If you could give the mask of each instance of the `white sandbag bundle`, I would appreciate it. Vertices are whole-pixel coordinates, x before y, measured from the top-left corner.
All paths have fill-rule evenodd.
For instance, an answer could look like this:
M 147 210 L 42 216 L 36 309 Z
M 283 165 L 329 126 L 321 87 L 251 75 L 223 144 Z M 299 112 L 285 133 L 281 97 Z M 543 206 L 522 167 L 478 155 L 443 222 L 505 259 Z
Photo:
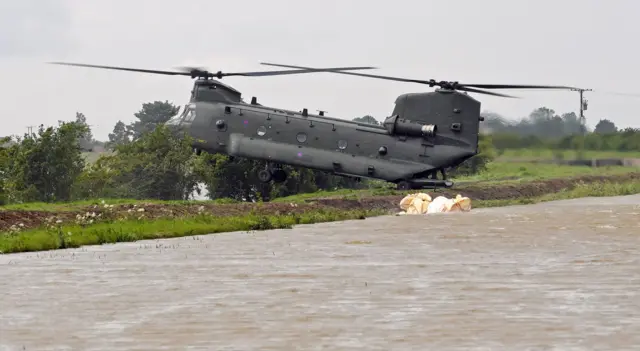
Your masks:
M 401 214 L 423 214 L 449 212 L 466 212 L 471 210 L 471 200 L 467 197 L 462 197 L 459 193 L 455 198 L 450 199 L 443 196 L 439 196 L 433 199 L 427 193 L 415 193 L 405 196 L 400 202 Z

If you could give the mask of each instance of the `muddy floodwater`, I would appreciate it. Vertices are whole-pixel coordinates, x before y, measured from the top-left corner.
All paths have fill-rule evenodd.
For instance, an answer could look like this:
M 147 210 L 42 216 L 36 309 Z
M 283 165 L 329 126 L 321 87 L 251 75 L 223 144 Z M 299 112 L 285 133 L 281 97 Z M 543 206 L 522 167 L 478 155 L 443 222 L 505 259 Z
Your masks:
M 516 207 L 474 210 L 470 213 L 381 217 L 358 221 L 299 226 L 292 230 L 223 234 L 90 247 L 81 249 L 0 256 L 0 350 L 351 350 L 623 350 L 640 348 L 640 196 L 585 199 Z

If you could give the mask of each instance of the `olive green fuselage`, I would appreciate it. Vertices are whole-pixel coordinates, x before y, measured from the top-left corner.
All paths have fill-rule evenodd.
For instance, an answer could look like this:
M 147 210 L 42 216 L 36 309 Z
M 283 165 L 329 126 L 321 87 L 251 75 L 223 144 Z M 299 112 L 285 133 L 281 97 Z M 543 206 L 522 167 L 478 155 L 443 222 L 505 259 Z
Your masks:
M 307 113 L 306 109 L 299 111 L 290 111 L 260 105 L 256 102 L 248 103 L 243 102 L 238 91 L 215 80 L 199 80 L 195 83 L 190 102 L 180 114 L 167 123 L 177 130 L 185 131 L 195 139 L 194 148 L 211 153 L 223 153 L 232 156 L 263 160 L 278 164 L 306 167 L 342 175 L 380 179 L 392 182 L 408 181 L 425 177 L 435 171 L 453 167 L 477 153 L 480 116 L 480 103 L 466 94 L 448 90 L 440 90 L 436 92 L 404 94 L 398 97 L 393 113 L 380 126 Z

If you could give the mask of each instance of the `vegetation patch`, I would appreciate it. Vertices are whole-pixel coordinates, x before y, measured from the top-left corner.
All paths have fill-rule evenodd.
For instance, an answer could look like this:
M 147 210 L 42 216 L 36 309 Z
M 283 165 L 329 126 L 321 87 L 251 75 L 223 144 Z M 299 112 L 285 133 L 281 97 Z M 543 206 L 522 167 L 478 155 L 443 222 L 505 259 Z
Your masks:
M 249 231 L 275 229 L 290 229 L 294 225 L 346 220 L 354 220 L 384 214 L 382 210 L 357 210 L 345 211 L 325 208 L 302 213 L 294 211 L 279 214 L 255 213 L 241 215 L 233 214 L 222 216 L 214 215 L 203 210 L 197 213 L 181 217 L 162 217 L 151 219 L 145 217 L 142 211 L 122 216 L 122 213 L 112 213 L 102 216 L 94 212 L 78 216 L 73 222 L 66 221 L 57 216 L 46 217 L 45 225 L 34 229 L 27 229 L 19 225 L 12 225 L 9 230 L 0 235 L 0 251 L 8 253 L 71 248 L 87 245 L 103 244 L 150 239 L 167 238 L 193 235 L 240 231 Z
M 306 224 L 364 218 L 398 212 L 398 203 L 407 193 L 392 191 L 392 194 L 378 195 L 365 194 L 346 196 L 339 192 L 333 196 L 327 194 L 321 198 L 306 198 L 302 201 L 254 203 L 178 202 L 143 202 L 110 204 L 103 202 L 87 205 L 68 204 L 65 211 L 4 210 L 0 212 L 0 251 L 5 253 L 77 247 L 83 245 L 99 244 L 225 232 L 290 228 L 297 224 Z M 614 196 L 640 193 L 640 172 L 608 176 L 589 176 L 487 186 L 476 185 L 457 190 L 442 190 L 430 193 L 433 197 L 440 195 L 452 197 L 459 193 L 470 197 L 474 208 L 502 206 L 592 196 Z M 346 244 L 366 244 L 365 242 L 353 241 Z

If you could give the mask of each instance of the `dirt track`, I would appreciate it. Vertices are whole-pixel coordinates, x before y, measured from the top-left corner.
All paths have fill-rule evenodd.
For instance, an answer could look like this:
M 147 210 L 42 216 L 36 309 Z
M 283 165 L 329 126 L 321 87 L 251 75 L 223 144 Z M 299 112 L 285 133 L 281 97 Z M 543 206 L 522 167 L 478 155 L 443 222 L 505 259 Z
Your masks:
M 120 217 L 131 213 L 136 214 L 142 206 L 146 218 L 173 217 L 178 217 L 196 213 L 200 210 L 204 212 L 218 216 L 244 215 L 252 211 L 257 214 L 264 215 L 273 215 L 291 213 L 298 213 L 325 208 L 335 208 L 348 210 L 369 209 L 383 209 L 391 211 L 398 211 L 398 203 L 404 195 L 390 195 L 365 197 L 358 199 L 330 198 L 316 199 L 312 202 L 295 206 L 288 203 L 265 203 L 258 205 L 249 203 L 225 204 L 198 203 L 178 205 L 158 204 L 116 205 L 109 210 L 100 205 L 92 205 L 73 211 L 57 212 L 16 210 L 6 211 L 0 210 L 0 231 L 6 231 L 13 225 L 22 225 L 23 229 L 39 227 L 53 216 L 64 221 L 74 220 L 78 214 L 84 214 L 88 212 L 102 213 L 106 216 Z M 534 182 L 493 185 L 469 185 L 451 190 L 438 190 L 437 194 L 452 197 L 459 193 L 474 200 L 502 200 L 537 197 L 570 188 L 579 182 L 590 183 L 607 181 L 620 182 L 636 180 L 640 181 L 640 172 L 620 175 L 610 176 L 588 176 L 547 180 Z

